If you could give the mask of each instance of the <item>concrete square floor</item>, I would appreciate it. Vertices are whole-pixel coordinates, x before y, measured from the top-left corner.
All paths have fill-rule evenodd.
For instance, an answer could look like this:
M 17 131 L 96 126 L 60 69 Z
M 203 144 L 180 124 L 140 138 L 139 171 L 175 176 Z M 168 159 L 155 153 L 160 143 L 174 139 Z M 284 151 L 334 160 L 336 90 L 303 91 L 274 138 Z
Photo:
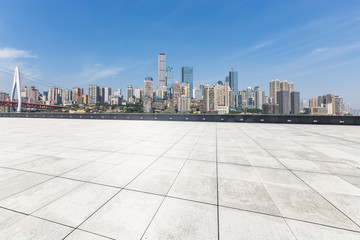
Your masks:
M 204 239 L 257 239 L 327 239 L 360 239 L 360 126 L 348 126 L 230 123 L 138 121 L 98 120 L 24 119 L 0 118 L 0 240 L 21 240 L 28 239 L 61 240 L 152 239 L 157 240 Z

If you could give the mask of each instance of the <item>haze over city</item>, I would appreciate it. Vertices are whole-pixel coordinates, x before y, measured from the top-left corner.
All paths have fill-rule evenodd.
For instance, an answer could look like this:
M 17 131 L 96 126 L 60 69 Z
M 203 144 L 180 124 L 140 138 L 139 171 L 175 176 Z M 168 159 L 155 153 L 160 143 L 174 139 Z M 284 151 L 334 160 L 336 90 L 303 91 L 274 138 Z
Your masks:
M 339 95 L 354 108 L 360 108 L 360 101 L 358 95 L 360 70 L 359 66 L 360 40 L 360 3 L 356 1 L 301 1 L 297 2 L 279 1 L 158 1 L 154 2 L 140 1 L 125 2 L 121 1 L 86 1 L 75 5 L 70 1 L 53 2 L 45 1 L 3 1 L 0 5 L 0 65 L 11 69 L 18 65 L 28 77 L 50 82 L 59 87 L 65 88 L 82 87 L 86 89 L 90 83 L 124 89 L 130 84 L 141 87 L 145 77 L 150 76 L 157 80 L 158 61 L 157 56 L 159 52 L 166 52 L 168 65 L 174 67 L 174 81 L 181 81 L 181 66 L 194 66 L 194 85 L 209 83 L 214 85 L 218 80 L 223 81 L 232 66 L 238 71 L 239 89 L 243 89 L 249 86 L 259 86 L 268 92 L 270 81 L 277 78 L 295 83 L 297 91 L 301 92 L 301 97 L 306 99 L 330 93 Z M 10 92 L 12 77 L 0 71 L 0 90 Z M 47 90 L 49 86 L 36 86 L 40 89 Z

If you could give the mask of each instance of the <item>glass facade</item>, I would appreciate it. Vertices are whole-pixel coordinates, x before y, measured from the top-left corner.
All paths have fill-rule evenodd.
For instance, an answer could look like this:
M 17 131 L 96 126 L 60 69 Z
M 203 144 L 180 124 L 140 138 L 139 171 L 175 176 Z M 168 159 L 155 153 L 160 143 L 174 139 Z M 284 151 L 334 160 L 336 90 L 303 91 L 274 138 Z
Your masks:
M 229 83 L 230 87 L 234 92 L 234 94 L 237 94 L 238 92 L 238 72 L 233 69 L 229 72 Z
M 193 68 L 192 66 L 188 66 L 186 67 L 182 67 L 182 80 L 183 84 L 184 82 L 189 84 L 190 86 L 190 98 L 193 98 Z
M 173 84 L 173 67 L 169 66 L 167 66 L 166 71 L 166 78 L 168 92 L 169 90 L 170 92 Z

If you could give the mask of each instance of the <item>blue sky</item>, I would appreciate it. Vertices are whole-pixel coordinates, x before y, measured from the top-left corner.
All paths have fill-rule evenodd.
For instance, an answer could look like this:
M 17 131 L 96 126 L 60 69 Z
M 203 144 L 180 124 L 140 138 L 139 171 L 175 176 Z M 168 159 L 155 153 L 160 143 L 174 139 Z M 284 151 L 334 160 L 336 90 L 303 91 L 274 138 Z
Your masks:
M 15 65 L 20 65 L 22 72 L 31 78 L 49 82 L 63 88 L 70 88 L 77 86 L 86 88 L 91 83 L 125 89 L 128 84 L 142 87 L 144 78 L 150 76 L 157 80 L 157 54 L 164 51 L 167 55 L 167 63 L 175 69 L 174 79 L 181 80 L 181 66 L 193 66 L 195 86 L 204 83 L 212 84 L 224 79 L 232 66 L 239 72 L 239 89 L 251 86 L 259 86 L 268 92 L 269 81 L 275 78 L 294 82 L 296 90 L 301 92 L 301 98 L 317 97 L 322 94 L 333 93 L 341 96 L 354 107 L 360 108 L 360 1 L 356 0 L 297 0 L 289 1 L 249 0 L 245 1 L 237 0 L 156 1 L 58 0 L 0 0 L 0 66 L 13 69 Z M 0 68 L 0 90 L 10 91 L 12 76 Z M 42 89 L 47 89 L 48 85 L 31 82 L 25 79 L 23 85 L 35 84 Z

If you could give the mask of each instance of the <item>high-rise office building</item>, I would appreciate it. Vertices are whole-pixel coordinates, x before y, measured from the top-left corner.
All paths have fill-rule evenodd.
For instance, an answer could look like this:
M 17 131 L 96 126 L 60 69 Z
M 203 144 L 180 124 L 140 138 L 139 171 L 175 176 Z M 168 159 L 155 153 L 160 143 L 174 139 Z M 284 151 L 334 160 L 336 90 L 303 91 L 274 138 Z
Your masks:
M 174 82 L 173 87 L 173 94 L 172 98 L 175 99 L 176 102 L 177 100 L 182 94 L 182 84 L 178 82 Z
M 104 90 L 104 103 L 111 104 L 111 99 L 112 91 L 111 87 L 105 87 Z
M 143 90 L 141 88 L 137 87 L 136 87 L 134 92 L 135 98 L 136 99 L 142 99 L 143 97 Z
M 288 114 L 290 113 L 289 96 L 289 92 L 284 90 L 282 90 L 277 92 L 277 104 L 279 104 L 279 113 L 282 114 Z
M 226 97 L 227 93 L 225 85 L 220 85 L 218 84 L 214 86 L 214 99 L 215 111 L 218 106 L 225 106 L 226 104 Z M 224 83 L 228 86 L 229 83 L 227 82 Z
M 144 81 L 144 97 L 148 97 L 153 100 L 153 79 L 150 77 L 146 77 Z
M 171 90 L 173 83 L 173 67 L 169 66 L 167 66 L 166 71 L 166 76 L 167 90 L 170 91 L 171 91 Z
M 73 94 L 71 90 L 67 89 L 63 91 L 63 101 L 67 101 L 68 102 L 73 100 L 72 97 Z
M 190 110 L 190 98 L 187 96 L 184 95 L 180 96 L 177 100 L 177 104 L 178 112 L 183 113 L 188 113 Z
M 310 98 L 309 101 L 309 108 L 319 107 L 318 106 L 318 99 L 316 98 Z
M 245 102 L 244 107 L 249 108 L 255 108 L 255 92 L 253 88 L 252 87 L 248 87 L 245 91 L 244 94 L 245 92 Z
M 229 85 L 230 87 L 234 92 L 236 95 L 238 92 L 238 72 L 236 71 L 232 68 L 230 72 L 229 73 Z
M 50 88 L 48 92 L 48 98 L 49 104 L 54 105 L 59 105 L 61 103 L 62 91 L 60 88 L 57 88 L 53 86 L 53 87 Z
M 186 95 L 184 96 L 189 97 L 191 96 L 190 91 L 191 91 L 190 88 L 190 84 L 185 82 L 181 83 L 181 95 Z
M 104 87 L 100 86 L 98 86 L 99 90 L 99 100 L 98 100 L 100 104 L 104 104 L 105 96 L 105 94 Z
M 126 93 L 126 100 L 127 102 L 131 102 L 131 100 L 133 97 L 133 89 L 132 85 L 128 85 Z
M 229 107 L 231 107 L 235 104 L 234 103 L 233 97 L 234 99 L 233 92 L 229 86 L 229 82 L 225 82 L 224 85 L 220 85 L 218 84 L 214 86 L 214 105 L 215 111 L 216 111 L 221 114 L 225 114 L 229 112 Z
M 265 92 L 259 88 L 258 87 L 255 91 L 255 108 L 260 109 L 262 109 L 262 107 L 265 102 Z
M 300 93 L 295 91 L 292 91 L 290 97 L 291 95 L 291 114 L 299 114 L 300 112 Z
M 279 79 L 275 79 L 270 82 L 270 99 L 271 97 L 274 101 L 274 103 L 277 103 L 277 92 L 280 91 L 280 81 Z
M 215 103 L 214 94 L 214 87 L 213 87 L 209 85 L 205 85 L 204 88 L 203 99 L 204 111 L 209 112 L 214 112 L 215 110 L 214 101 Z
M 335 103 L 335 96 L 332 94 L 326 94 L 328 95 L 319 96 L 318 99 L 317 104 L 318 102 L 318 107 L 321 107 L 326 106 L 328 109 L 328 114 L 336 114 Z
M 90 86 L 89 84 L 88 91 L 88 104 L 93 105 L 100 103 L 100 95 L 99 90 L 100 90 L 98 86 L 95 84 L 91 84 Z
M 190 90 L 190 97 L 192 100 L 193 96 L 193 67 L 191 66 L 185 66 L 187 67 L 182 67 L 182 83 L 188 83 L 190 87 L 189 92 Z
M 343 115 L 343 98 L 339 96 L 335 96 L 335 114 L 338 115 Z
M 82 96 L 84 93 L 83 88 L 73 88 L 73 97 L 72 97 L 74 102 L 78 103 L 78 97 Z
M 167 86 L 166 79 L 166 57 L 165 53 L 160 53 L 158 56 L 158 88 L 161 87 L 165 87 Z

